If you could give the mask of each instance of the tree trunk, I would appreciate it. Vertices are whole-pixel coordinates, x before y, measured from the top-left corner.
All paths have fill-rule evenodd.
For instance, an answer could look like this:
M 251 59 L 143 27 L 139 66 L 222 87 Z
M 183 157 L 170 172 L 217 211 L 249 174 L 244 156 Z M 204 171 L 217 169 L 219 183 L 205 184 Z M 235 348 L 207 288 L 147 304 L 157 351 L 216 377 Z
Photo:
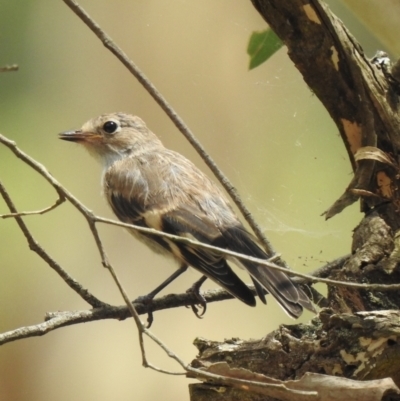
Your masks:
M 254 6 L 287 47 L 289 56 L 303 76 L 306 83 L 325 106 L 337 126 L 347 150 L 355 175 L 342 195 L 324 214 L 329 219 L 359 199 L 365 216 L 354 232 L 351 256 L 343 266 L 330 272 L 329 278 L 343 281 L 386 284 L 400 283 L 399 252 L 400 247 L 398 231 L 400 224 L 399 165 L 400 138 L 398 131 L 400 126 L 399 101 L 399 65 L 392 66 L 385 54 L 379 54 L 370 61 L 366 58 L 361 47 L 351 35 L 341 21 L 332 14 L 325 4 L 317 0 L 252 0 Z M 362 290 L 348 287 L 328 286 L 328 306 L 310 324 L 283 326 L 260 340 L 247 342 L 236 340 L 220 343 L 198 339 L 196 343 L 200 354 L 191 365 L 207 369 L 219 362 L 228 362 L 227 371 L 237 368 L 283 381 L 299 379 L 309 372 L 360 380 L 390 378 L 400 387 L 400 291 Z M 284 399 L 286 397 L 263 395 L 259 392 L 218 385 L 214 383 L 190 385 L 191 400 L 261 400 Z M 390 396 L 394 399 L 400 399 L 395 389 L 370 399 L 382 399 Z

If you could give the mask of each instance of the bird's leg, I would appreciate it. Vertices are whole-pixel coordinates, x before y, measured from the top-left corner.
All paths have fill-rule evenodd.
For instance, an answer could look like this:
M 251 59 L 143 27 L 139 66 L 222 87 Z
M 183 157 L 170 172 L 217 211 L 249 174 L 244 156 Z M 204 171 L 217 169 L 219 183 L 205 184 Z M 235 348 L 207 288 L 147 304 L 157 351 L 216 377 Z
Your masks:
M 140 296 L 133 301 L 134 304 L 135 302 L 140 303 L 146 304 L 148 309 L 147 328 L 151 328 L 150 327 L 153 321 L 153 312 L 151 306 L 153 300 L 156 295 L 166 287 L 173 281 L 188 269 L 188 265 L 183 265 L 177 270 L 163 282 L 152 291 L 146 295 Z
M 203 283 L 207 280 L 207 276 L 203 275 L 200 279 L 193 284 L 186 292 L 188 293 L 192 293 L 198 301 L 198 305 L 195 304 L 191 305 L 192 310 L 196 316 L 197 317 L 201 319 L 202 317 L 205 313 L 207 309 L 207 304 L 206 300 L 202 294 L 200 292 L 200 288 Z M 199 314 L 199 310 L 197 307 L 199 304 L 202 310 Z
M 177 270 L 163 282 L 158 286 L 151 292 L 148 294 L 144 296 L 138 297 L 141 298 L 147 298 L 152 299 L 161 291 L 166 287 L 173 281 L 183 273 L 187 270 L 188 266 L 187 265 L 183 265 Z

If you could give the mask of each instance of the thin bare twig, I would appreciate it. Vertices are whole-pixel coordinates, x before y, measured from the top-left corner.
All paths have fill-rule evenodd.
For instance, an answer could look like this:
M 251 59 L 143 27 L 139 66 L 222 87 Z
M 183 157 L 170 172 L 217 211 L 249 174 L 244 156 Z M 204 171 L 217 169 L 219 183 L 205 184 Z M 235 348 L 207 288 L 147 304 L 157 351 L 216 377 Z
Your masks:
M 138 335 L 142 358 L 142 366 L 150 368 L 157 371 L 174 375 L 178 373 L 161 369 L 148 362 L 145 349 L 144 342 L 143 333 L 149 335 L 149 331 L 141 321 L 138 313 L 135 307 L 132 303 L 127 293 L 118 277 L 117 273 L 111 263 L 109 262 L 105 251 L 99 234 L 95 224 L 96 220 L 87 216 L 86 216 L 91 230 L 95 238 L 96 243 L 101 256 L 103 266 L 108 269 L 123 298 L 126 305 L 130 313 L 133 318 L 135 323 L 138 330 Z
M 110 319 L 123 320 L 132 317 L 131 312 L 127 306 L 112 306 L 103 303 L 102 307 L 96 307 L 90 310 L 71 311 L 59 312 L 48 312 L 45 317 L 45 322 L 35 325 L 23 327 L 0 334 L 0 345 L 10 342 L 30 337 L 41 336 L 59 328 L 67 326 L 96 321 Z M 190 293 L 184 293 L 182 294 L 171 294 L 154 299 L 152 305 L 152 311 L 157 311 L 196 304 L 198 301 L 194 295 Z M 224 290 L 210 290 L 202 293 L 208 303 L 217 302 L 222 300 L 233 299 L 233 296 Z M 141 315 L 148 313 L 148 307 L 145 303 L 135 302 L 135 308 L 138 314 Z M 255 288 L 251 287 L 254 294 L 255 294 Z
M 195 149 L 225 189 L 239 209 L 246 220 L 264 246 L 268 254 L 272 257 L 276 253 L 270 242 L 265 236 L 261 229 L 254 219 L 251 213 L 241 199 L 236 189 L 222 171 L 218 167 L 214 161 L 181 118 L 162 95 L 138 67 L 126 54 L 111 38 L 90 16 L 75 0 L 63 0 L 66 4 L 89 28 L 101 41 L 105 47 L 113 53 L 123 64 L 142 85 L 165 112 L 174 124 Z M 284 265 L 286 264 L 281 260 Z
M 8 207 L 12 213 L 16 214 L 15 219 L 22 232 L 27 240 L 30 249 L 39 255 L 61 278 L 65 281 L 67 285 L 77 293 L 87 302 L 92 306 L 95 307 L 105 306 L 106 304 L 93 295 L 79 283 L 68 274 L 38 243 L 34 238 L 27 227 L 23 220 L 19 215 L 8 193 L 2 183 L 0 181 L 0 192 Z
M 368 290 L 381 290 L 392 291 L 400 289 L 400 284 L 365 284 L 327 279 L 322 277 L 297 272 L 289 270 L 270 261 L 272 258 L 265 260 L 232 251 L 196 241 L 192 239 L 178 236 L 149 228 L 124 223 L 110 219 L 103 218 L 95 216 L 96 221 L 127 228 L 131 228 L 138 231 L 170 239 L 176 242 L 187 243 L 193 246 L 203 248 L 220 253 L 227 256 L 231 256 L 238 259 L 250 261 L 267 267 L 271 269 L 281 271 L 290 276 L 301 278 L 303 283 L 323 283 L 336 286 L 363 289 Z M 344 257 L 340 258 L 330 266 L 322 266 L 319 274 L 324 275 L 328 269 L 332 269 L 343 264 L 348 257 Z
M 135 307 L 132 303 L 116 273 L 115 269 L 113 267 L 107 260 L 102 258 L 103 266 L 107 268 L 111 274 L 113 279 L 117 286 L 121 294 L 130 313 L 134 320 L 138 330 L 139 343 L 141 351 L 142 359 L 142 365 L 146 367 L 148 364 L 144 344 L 143 333 L 146 329 L 144 325 L 141 321 L 138 313 Z M 101 253 L 104 253 L 103 246 L 97 232 L 95 225 L 90 226 L 96 231 L 99 241 L 98 245 L 101 249 Z
M 39 215 L 47 213 L 61 205 L 65 200 L 64 196 L 63 195 L 59 193 L 59 197 L 54 204 L 48 207 L 44 208 L 40 210 L 32 211 L 27 211 L 15 213 L 12 213 L 0 215 L 0 218 L 4 219 L 14 217 L 12 218 L 19 217 L 33 215 Z
M 20 159 L 30 166 L 34 170 L 38 172 L 47 181 L 54 187 L 60 197 L 63 197 L 71 202 L 71 204 L 77 208 L 84 216 L 91 216 L 94 214 L 76 198 L 57 181 L 42 164 L 38 162 L 17 147 L 15 142 L 0 134 L 0 143 L 2 143 L 6 146 Z

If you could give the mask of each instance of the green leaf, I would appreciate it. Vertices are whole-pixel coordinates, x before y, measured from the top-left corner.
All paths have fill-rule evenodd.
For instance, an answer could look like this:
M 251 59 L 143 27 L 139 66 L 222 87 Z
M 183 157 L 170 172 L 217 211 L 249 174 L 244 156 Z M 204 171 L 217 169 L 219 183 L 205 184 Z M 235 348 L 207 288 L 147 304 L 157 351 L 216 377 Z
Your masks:
M 248 46 L 247 51 L 250 57 L 249 64 L 249 70 L 253 69 L 263 63 L 282 47 L 283 43 L 272 30 L 268 29 L 261 32 L 253 32 L 250 38 Z

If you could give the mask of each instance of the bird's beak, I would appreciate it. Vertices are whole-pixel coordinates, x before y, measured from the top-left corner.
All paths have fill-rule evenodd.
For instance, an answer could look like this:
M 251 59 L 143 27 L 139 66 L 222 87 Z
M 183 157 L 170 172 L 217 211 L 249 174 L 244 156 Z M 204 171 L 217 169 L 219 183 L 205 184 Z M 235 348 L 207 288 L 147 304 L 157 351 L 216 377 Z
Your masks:
M 85 132 L 81 130 L 73 130 L 71 131 L 66 131 L 59 134 L 59 138 L 63 140 L 75 142 L 87 142 L 99 140 L 101 137 L 101 135 L 90 132 Z

